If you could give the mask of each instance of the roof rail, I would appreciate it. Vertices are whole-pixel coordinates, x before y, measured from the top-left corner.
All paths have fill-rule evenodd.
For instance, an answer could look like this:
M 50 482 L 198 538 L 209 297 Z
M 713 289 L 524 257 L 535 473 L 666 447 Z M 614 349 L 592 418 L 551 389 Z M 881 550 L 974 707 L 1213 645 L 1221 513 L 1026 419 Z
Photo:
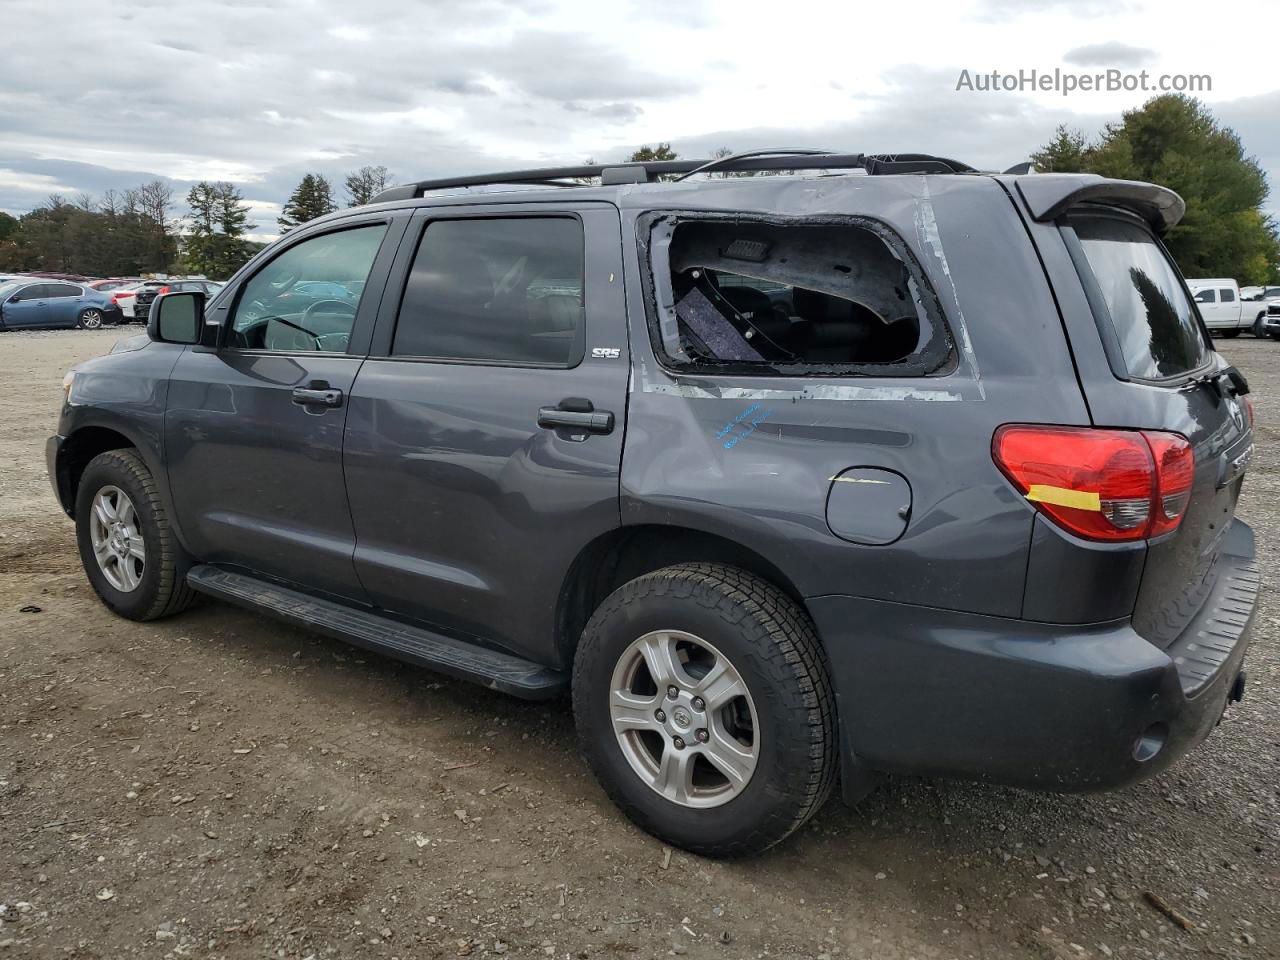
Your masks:
M 871 175 L 920 173 L 925 174 L 946 174 L 974 172 L 968 165 L 946 158 L 923 154 L 849 154 L 809 151 L 786 152 L 779 150 L 762 157 L 760 151 L 713 159 L 673 160 L 584 165 L 523 170 L 426 180 L 395 186 L 381 192 L 370 202 L 375 203 L 416 198 L 429 191 L 454 188 L 495 185 L 576 186 L 574 180 L 599 177 L 602 185 L 653 182 L 664 176 L 693 174 L 704 168 L 718 172 L 767 172 L 828 169 L 833 170 L 861 169 Z

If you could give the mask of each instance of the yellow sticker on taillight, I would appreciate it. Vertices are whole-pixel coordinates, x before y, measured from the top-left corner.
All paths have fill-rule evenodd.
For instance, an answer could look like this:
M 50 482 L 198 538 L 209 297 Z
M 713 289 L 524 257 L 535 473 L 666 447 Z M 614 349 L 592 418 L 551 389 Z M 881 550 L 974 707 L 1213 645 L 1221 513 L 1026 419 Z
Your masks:
M 1031 484 L 1025 496 L 1027 500 L 1082 510 L 1101 511 L 1100 494 L 1095 491 L 1081 491 L 1045 484 Z

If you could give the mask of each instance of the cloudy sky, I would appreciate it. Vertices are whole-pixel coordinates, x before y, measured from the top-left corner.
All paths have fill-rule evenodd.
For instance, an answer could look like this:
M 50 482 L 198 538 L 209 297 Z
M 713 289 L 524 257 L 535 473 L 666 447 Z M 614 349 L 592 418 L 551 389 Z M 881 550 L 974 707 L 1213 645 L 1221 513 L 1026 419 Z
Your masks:
M 99 195 L 159 176 L 170 180 L 180 198 L 196 179 L 231 179 L 251 202 L 258 233 L 273 235 L 280 206 L 304 171 L 324 172 L 336 182 L 362 164 L 386 164 L 399 179 L 624 157 L 638 145 L 668 139 L 682 156 L 703 156 L 718 147 L 804 146 L 871 152 L 928 151 L 996 170 L 1024 160 L 1063 120 L 1092 133 L 1153 93 L 957 92 L 959 72 L 1147 69 L 1152 74 L 1210 74 L 1213 90 L 1201 95 L 1262 163 L 1280 193 L 1280 82 L 1270 50 L 1280 10 L 1258 0 L 1218 0 L 1213 4 L 1143 0 L 960 0 L 896 3 L 729 2 L 722 0 L 20 0 L 0 0 L 7 41 L 0 56 L 0 209 L 20 214 L 54 193 Z

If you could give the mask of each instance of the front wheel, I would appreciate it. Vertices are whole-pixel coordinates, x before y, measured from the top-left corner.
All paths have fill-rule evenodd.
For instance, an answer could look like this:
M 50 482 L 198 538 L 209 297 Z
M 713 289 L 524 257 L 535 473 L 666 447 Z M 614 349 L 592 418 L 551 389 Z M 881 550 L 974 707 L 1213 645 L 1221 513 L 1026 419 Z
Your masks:
M 89 308 L 81 312 L 78 319 L 78 326 L 82 329 L 100 329 L 104 324 L 104 318 L 101 311 L 93 308 Z
M 612 593 L 592 616 L 579 645 L 573 673 L 573 704 L 580 744 L 592 768 L 613 801 L 642 828 L 669 843 L 708 857 L 756 854 L 785 838 L 819 809 L 830 793 L 837 768 L 835 702 L 821 645 L 806 614 L 778 588 L 738 568 L 700 563 L 669 567 L 635 579 Z
M 99 454 L 86 466 L 77 491 L 75 514 L 79 552 L 90 583 L 106 607 L 131 620 L 147 621 L 175 613 L 189 606 L 195 596 L 184 580 L 190 563 L 170 528 L 153 476 L 140 456 L 133 450 L 123 449 Z
M 1251 331 L 1254 337 L 1258 338 L 1262 338 L 1267 335 L 1264 326 L 1265 314 L 1261 313 L 1255 318 L 1253 325 L 1252 323 Z

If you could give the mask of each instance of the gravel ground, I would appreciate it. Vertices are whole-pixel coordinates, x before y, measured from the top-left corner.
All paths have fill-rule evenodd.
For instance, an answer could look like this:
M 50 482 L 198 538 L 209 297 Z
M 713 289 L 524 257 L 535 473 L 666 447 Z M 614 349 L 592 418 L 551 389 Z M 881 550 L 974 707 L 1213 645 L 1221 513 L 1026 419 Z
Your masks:
M 1168 774 L 1120 793 L 1061 797 L 942 781 L 894 779 L 853 811 L 833 802 L 794 838 L 757 860 L 721 864 L 670 851 L 629 825 L 608 802 L 576 754 L 567 703 L 528 705 L 209 602 L 173 620 L 143 625 L 116 619 L 97 603 L 78 568 L 71 525 L 55 506 L 45 475 L 42 444 L 55 425 L 60 375 L 75 361 L 107 350 L 117 331 L 0 334 L 0 842 L 0 957 L 401 958 L 505 955 L 515 957 L 1045 958 L 1280 957 L 1278 634 L 1280 611 L 1269 593 L 1258 616 L 1247 697 L 1209 741 Z M 1220 345 L 1254 384 L 1260 439 L 1240 510 L 1256 528 L 1265 570 L 1276 561 L 1280 344 L 1244 338 Z M 1163 899 L 1193 927 L 1187 931 L 1149 904 L 1148 893 Z

